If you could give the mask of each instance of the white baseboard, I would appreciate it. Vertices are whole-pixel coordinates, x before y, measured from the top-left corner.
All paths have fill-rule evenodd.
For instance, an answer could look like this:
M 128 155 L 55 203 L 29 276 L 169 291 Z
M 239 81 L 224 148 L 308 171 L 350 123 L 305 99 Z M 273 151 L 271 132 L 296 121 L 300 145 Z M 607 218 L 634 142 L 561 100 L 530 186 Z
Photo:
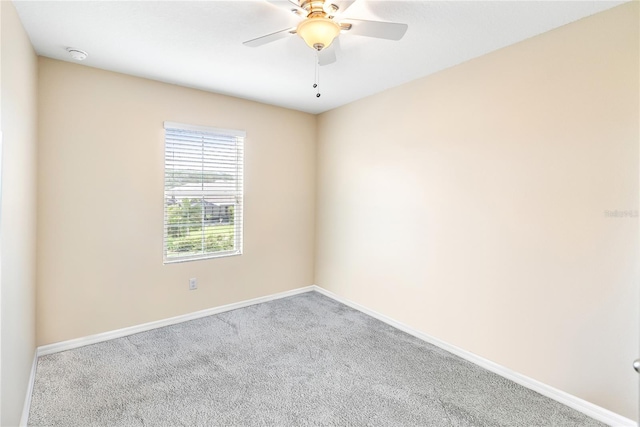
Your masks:
M 316 286 L 308 286 L 279 293 L 256 298 L 226 305 L 207 309 L 170 318 L 133 326 L 80 338 L 44 345 L 37 348 L 37 356 L 42 356 L 115 339 L 154 329 L 205 317 L 257 304 L 287 297 L 315 290 Z
M 28 420 L 30 408 L 36 373 L 38 353 L 37 350 L 34 353 L 33 362 L 26 393 L 21 417 L 19 427 L 26 427 L 28 423 Z
M 587 401 L 514 371 L 475 354 L 445 342 L 368 308 L 349 300 L 314 284 L 313 290 L 364 313 L 420 339 L 445 350 L 481 367 L 559 402 L 580 412 L 592 418 L 614 427 L 635 427 L 639 425 L 634 421 Z

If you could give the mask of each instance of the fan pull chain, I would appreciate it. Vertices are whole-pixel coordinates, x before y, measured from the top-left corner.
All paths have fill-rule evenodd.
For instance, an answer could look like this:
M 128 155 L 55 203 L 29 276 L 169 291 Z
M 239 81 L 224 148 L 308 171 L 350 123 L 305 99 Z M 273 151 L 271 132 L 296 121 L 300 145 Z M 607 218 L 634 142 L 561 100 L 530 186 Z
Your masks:
M 316 52 L 315 57 L 315 76 L 314 81 L 313 88 L 316 89 L 316 96 L 318 99 L 321 95 L 319 89 L 320 72 L 319 69 L 319 59 L 318 52 Z

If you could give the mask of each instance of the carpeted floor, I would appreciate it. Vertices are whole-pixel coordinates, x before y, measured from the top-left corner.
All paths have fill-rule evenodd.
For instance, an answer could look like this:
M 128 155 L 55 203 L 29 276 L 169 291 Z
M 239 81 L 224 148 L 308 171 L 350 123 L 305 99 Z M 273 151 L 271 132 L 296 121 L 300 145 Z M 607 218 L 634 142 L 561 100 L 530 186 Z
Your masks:
M 322 425 L 439 426 L 600 426 L 604 425 L 573 410 L 315 292 L 311 292 L 72 350 L 41 357 L 38 363 L 29 421 L 30 426 L 241 426 L 259 425 L 280 426 Z

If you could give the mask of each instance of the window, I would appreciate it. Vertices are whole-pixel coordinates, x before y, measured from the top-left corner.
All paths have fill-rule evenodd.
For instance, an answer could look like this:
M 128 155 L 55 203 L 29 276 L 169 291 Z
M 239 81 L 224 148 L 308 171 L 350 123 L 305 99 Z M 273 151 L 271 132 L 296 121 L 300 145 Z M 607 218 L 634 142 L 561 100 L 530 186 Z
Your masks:
M 241 131 L 219 129 L 165 122 L 164 245 L 164 262 L 167 263 L 242 254 L 243 187 L 243 145 L 245 133 Z

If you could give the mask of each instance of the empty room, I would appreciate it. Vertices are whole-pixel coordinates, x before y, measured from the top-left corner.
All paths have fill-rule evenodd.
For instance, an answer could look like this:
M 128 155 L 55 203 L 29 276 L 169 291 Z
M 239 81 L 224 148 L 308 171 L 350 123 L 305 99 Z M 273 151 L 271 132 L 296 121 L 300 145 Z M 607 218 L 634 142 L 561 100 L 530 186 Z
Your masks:
M 0 425 L 4 426 L 298 426 L 302 425 L 491 426 L 638 426 L 640 363 L 640 2 L 634 1 L 421 1 L 317 0 L 187 1 L 2 1 L 0 7 Z

